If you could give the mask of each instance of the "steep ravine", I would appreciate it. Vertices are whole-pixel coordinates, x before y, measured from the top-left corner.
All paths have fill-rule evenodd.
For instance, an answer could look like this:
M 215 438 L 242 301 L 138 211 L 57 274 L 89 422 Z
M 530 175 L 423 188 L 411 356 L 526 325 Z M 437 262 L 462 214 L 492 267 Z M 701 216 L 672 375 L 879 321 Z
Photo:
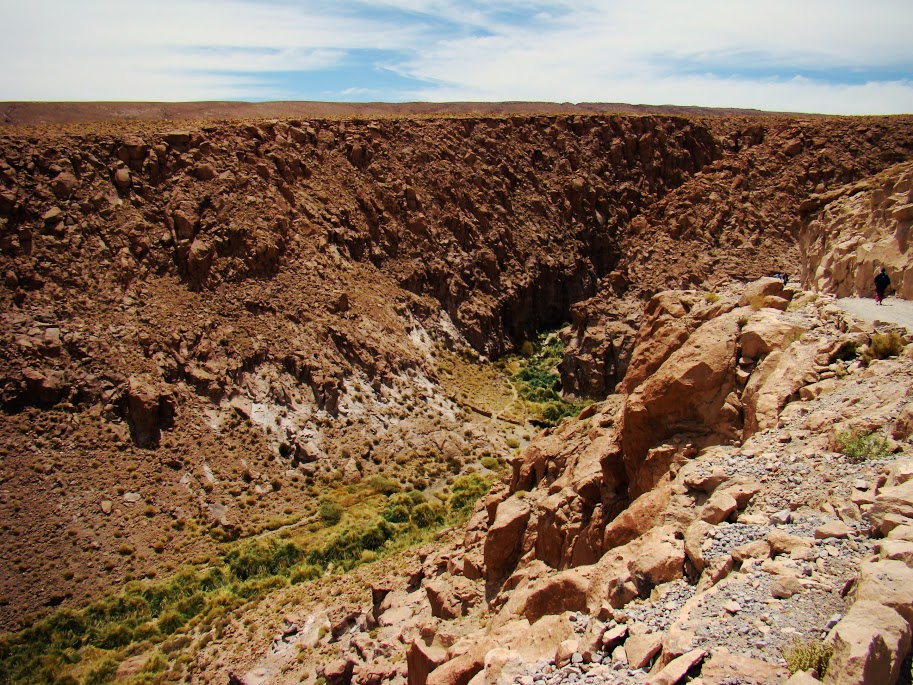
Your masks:
M 5 131 L 0 140 L 0 238 L 4 355 L 0 362 L 3 450 L 1 615 L 5 626 L 89 599 L 130 579 L 166 576 L 183 563 L 217 553 L 222 540 L 253 536 L 283 517 L 312 517 L 322 492 L 384 474 L 406 487 L 443 486 L 456 472 L 477 470 L 483 459 L 508 455 L 529 429 L 496 430 L 472 417 L 439 376 L 447 354 L 493 358 L 566 321 L 563 384 L 574 395 L 604 400 L 626 381 L 644 302 L 664 288 L 689 284 L 705 291 L 687 297 L 709 304 L 723 283 L 801 267 L 794 237 L 803 200 L 874 174 L 911 154 L 913 126 L 907 119 L 806 119 L 596 115 L 199 122 L 177 131 L 162 122 Z M 583 508 L 542 517 L 565 541 L 543 555 L 560 567 L 585 563 L 623 538 L 590 544 L 592 535 L 659 480 L 677 451 L 653 450 L 680 422 L 726 423 L 738 406 L 714 394 L 712 411 L 675 415 L 665 436 L 650 435 L 658 407 L 631 413 L 621 469 L 581 489 Z M 648 357 L 635 365 L 648 376 L 655 368 Z

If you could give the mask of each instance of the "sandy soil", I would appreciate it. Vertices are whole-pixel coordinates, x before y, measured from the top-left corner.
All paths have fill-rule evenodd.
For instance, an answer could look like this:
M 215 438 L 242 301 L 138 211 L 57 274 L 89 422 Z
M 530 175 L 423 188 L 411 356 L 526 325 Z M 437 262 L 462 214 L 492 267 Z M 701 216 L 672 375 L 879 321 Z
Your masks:
M 896 324 L 903 326 L 909 331 L 913 331 L 913 302 L 893 297 L 885 298 L 883 305 L 878 305 L 874 299 L 852 297 L 838 299 L 837 304 L 847 311 L 856 316 L 872 322 L 877 321 Z

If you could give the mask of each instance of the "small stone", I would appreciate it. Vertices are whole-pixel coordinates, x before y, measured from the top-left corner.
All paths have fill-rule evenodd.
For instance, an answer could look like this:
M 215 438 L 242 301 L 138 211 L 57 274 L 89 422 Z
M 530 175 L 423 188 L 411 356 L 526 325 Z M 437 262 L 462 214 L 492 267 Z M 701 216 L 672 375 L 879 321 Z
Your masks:
M 788 509 L 784 509 L 772 514 L 769 519 L 769 523 L 772 525 L 787 525 L 792 519 L 792 512 Z
M 803 587 L 800 581 L 795 576 L 780 576 L 772 585 L 770 590 L 772 597 L 779 599 L 787 599 L 802 591 Z
M 844 539 L 848 537 L 849 533 L 849 528 L 842 521 L 831 521 L 816 528 L 814 533 L 815 539 L 824 539 L 833 538 Z
M 141 494 L 134 492 L 128 492 L 123 495 L 123 501 L 132 504 L 138 502 L 141 498 Z
M 113 179 L 116 186 L 122 190 L 128 189 L 132 183 L 130 171 L 126 168 L 120 168 L 115 171 Z
M 113 504 L 111 500 L 101 500 L 100 505 L 101 510 L 105 515 L 109 515 L 113 509 Z
M 738 613 L 742 610 L 742 606 L 737 602 L 733 600 L 723 603 L 723 609 L 727 612 L 734 615 Z

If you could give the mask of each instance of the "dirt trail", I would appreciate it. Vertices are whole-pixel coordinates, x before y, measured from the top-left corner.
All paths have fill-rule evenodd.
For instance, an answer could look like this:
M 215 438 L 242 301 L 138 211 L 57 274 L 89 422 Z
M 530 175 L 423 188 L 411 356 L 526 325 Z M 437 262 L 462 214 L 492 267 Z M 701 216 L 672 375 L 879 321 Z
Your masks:
M 913 302 L 893 297 L 887 297 L 882 305 L 877 305 L 874 299 L 850 297 L 838 299 L 837 304 L 850 313 L 869 322 L 879 321 L 904 326 L 908 331 L 913 332 Z

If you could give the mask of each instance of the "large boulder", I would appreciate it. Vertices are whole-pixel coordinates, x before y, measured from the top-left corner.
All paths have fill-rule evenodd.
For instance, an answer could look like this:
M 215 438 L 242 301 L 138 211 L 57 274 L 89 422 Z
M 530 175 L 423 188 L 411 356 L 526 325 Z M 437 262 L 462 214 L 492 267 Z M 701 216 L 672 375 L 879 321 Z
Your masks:
M 436 645 L 430 645 L 420 639 L 415 639 L 407 650 L 406 656 L 408 671 L 408 685 L 425 685 L 429 674 L 440 665 L 446 662 L 448 657 L 446 649 Z
M 531 590 L 526 599 L 524 609 L 524 616 L 530 623 L 534 623 L 543 616 L 561 614 L 567 611 L 585 611 L 587 606 L 586 599 L 589 580 L 576 571 L 569 570 L 542 580 Z
M 750 316 L 747 322 L 741 329 L 740 342 L 742 356 L 756 360 L 776 349 L 783 349 L 799 338 L 808 328 L 789 321 L 783 318 L 779 311 L 771 309 L 762 309 Z
M 874 529 L 882 535 L 887 535 L 901 520 L 908 519 L 913 523 L 913 480 L 909 480 L 897 486 L 881 488 L 866 515 Z
M 474 676 L 483 670 L 487 653 L 499 645 L 488 639 L 477 641 L 464 653 L 439 666 L 430 673 L 426 680 L 426 685 L 467 685 Z
M 431 608 L 432 616 L 446 620 L 458 618 L 466 614 L 470 608 L 477 605 L 481 599 L 481 590 L 470 580 L 461 576 L 452 576 L 446 574 L 427 583 L 425 589 Z
M 565 615 L 553 614 L 544 616 L 532 624 L 526 619 L 513 620 L 493 630 L 491 637 L 496 643 L 520 655 L 526 663 L 552 658 L 560 643 L 575 636 L 574 626 Z
M 753 372 L 743 392 L 741 399 L 744 412 L 743 440 L 759 431 L 775 426 L 781 409 L 790 401 L 799 397 L 799 390 L 819 378 L 815 369 L 816 346 L 794 343 L 784 350 L 775 350 L 769 353 Z
M 168 427 L 174 419 L 175 405 L 173 394 L 146 378 L 134 376 L 128 380 L 126 392 L 127 417 L 134 441 L 139 446 L 148 447 L 157 445 L 161 429 Z
M 882 559 L 875 561 L 868 561 L 861 564 L 859 577 L 855 591 L 856 602 L 867 601 L 878 602 L 897 611 L 908 623 L 913 624 L 913 570 L 902 561 L 889 559 Z
M 615 608 L 620 608 L 637 597 L 647 596 L 652 588 L 663 583 L 683 577 L 685 559 L 684 544 L 681 534 L 675 526 L 658 526 L 627 544 L 609 551 L 593 568 L 587 590 L 587 606 L 595 614 L 606 602 Z
M 664 291 L 651 298 L 644 310 L 634 350 L 630 360 L 628 370 L 622 383 L 622 393 L 629 393 L 655 373 L 670 355 L 684 344 L 692 332 L 701 322 L 689 315 L 699 304 L 702 298 L 699 293 L 691 291 Z
M 518 497 L 511 497 L 497 505 L 495 518 L 486 535 L 484 546 L 484 560 L 487 579 L 493 581 L 503 578 L 513 567 L 520 553 L 522 540 L 530 517 L 530 508 L 524 500 Z
M 739 302 L 739 306 L 751 306 L 756 309 L 778 305 L 778 300 L 788 302 L 791 297 L 792 291 L 785 289 L 784 283 L 778 278 L 765 277 L 753 282 L 746 284 Z
M 645 492 L 655 485 L 655 474 L 643 474 L 643 461 L 650 449 L 676 433 L 707 433 L 709 426 L 719 426 L 727 398 L 735 387 L 736 342 L 738 337 L 740 312 L 734 311 L 708 321 L 695 330 L 683 345 L 674 351 L 657 370 L 639 385 L 627 399 L 623 418 L 622 443 L 632 496 Z
M 789 672 L 786 667 L 773 664 L 741 655 L 719 650 L 714 654 L 712 658 L 704 662 L 701 673 L 704 685 L 731 685 L 731 683 L 746 682 L 764 683 L 766 685 L 778 685 L 784 683 L 789 677 Z
M 833 652 L 824 682 L 828 685 L 863 685 L 871 683 L 896 683 L 904 660 L 910 648 L 911 630 L 905 619 L 892 609 L 873 601 L 858 601 L 852 606 L 847 614 L 834 628 L 827 640 L 833 647 Z

